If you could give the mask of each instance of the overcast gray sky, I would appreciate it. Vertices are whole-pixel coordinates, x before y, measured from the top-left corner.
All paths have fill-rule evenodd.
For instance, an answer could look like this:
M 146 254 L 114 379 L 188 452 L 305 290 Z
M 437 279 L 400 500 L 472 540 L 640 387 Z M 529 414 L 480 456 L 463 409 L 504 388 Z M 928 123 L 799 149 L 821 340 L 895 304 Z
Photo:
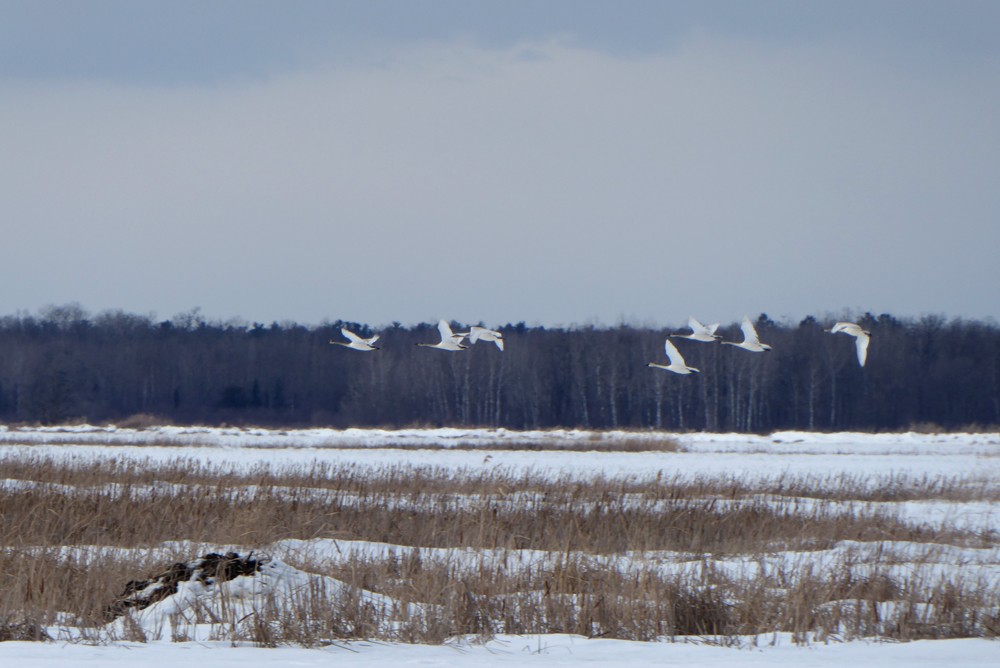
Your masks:
M 453 319 L 464 322 L 683 324 L 690 313 L 705 321 L 733 322 L 764 311 L 776 319 L 867 311 L 905 316 L 1000 318 L 1000 2 L 801 2 L 373 1 L 0 1 L 0 315 L 75 301 L 92 311 L 121 309 L 167 317 L 198 306 L 210 318 L 313 323 L 338 318 L 375 324 Z

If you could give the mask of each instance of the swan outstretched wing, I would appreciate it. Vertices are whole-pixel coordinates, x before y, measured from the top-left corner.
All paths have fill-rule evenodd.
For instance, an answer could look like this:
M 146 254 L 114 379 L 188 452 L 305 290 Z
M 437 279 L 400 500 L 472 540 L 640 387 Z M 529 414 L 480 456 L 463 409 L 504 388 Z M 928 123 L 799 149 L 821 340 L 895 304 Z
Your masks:
M 364 340 L 368 345 L 372 346 L 373 344 L 379 340 L 380 336 L 381 335 L 377 334 L 373 336 Z
M 342 335 L 346 338 L 353 343 L 365 343 L 365 340 L 360 337 L 350 330 L 346 328 L 341 328 Z
M 454 339 L 455 337 L 448 322 L 442 319 L 438 324 L 438 328 L 442 341 L 449 341 Z
M 692 316 L 688 320 L 688 325 L 694 335 L 701 333 L 708 336 L 713 336 L 719 325 L 719 323 L 715 323 L 707 325 L 704 325 Z
M 864 367 L 866 362 L 868 345 L 870 341 L 870 337 L 862 331 L 856 335 L 856 347 L 857 355 L 860 366 Z
M 454 333 L 451 328 L 448 322 L 444 320 L 440 320 L 438 326 L 438 327 L 442 342 L 450 342 L 461 346 L 462 339 L 466 337 L 466 333 Z
M 676 347 L 667 339 L 665 342 L 665 352 L 672 366 L 673 365 L 686 366 L 684 359 Z
M 744 316 L 741 326 L 741 330 L 743 333 L 745 342 L 759 343 L 759 338 L 755 328 L 748 316 Z
M 837 322 L 830 330 L 831 333 L 839 333 L 841 332 L 849 334 L 853 336 L 857 336 L 864 334 L 864 330 L 857 324 L 849 322 Z

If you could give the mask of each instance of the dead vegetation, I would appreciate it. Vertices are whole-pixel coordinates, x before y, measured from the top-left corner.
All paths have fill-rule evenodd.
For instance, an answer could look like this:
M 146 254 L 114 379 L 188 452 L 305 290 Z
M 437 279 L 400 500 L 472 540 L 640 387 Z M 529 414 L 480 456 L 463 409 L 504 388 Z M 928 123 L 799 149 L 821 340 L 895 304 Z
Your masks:
M 787 476 L 751 483 L 729 478 L 572 479 L 488 469 L 449 471 L 427 467 L 328 465 L 261 467 L 248 471 L 181 460 L 160 464 L 111 459 L 76 462 L 46 457 L 8 457 L 0 461 L 0 639 L 46 639 L 48 625 L 71 623 L 93 629 L 136 604 L 134 594 L 150 588 L 149 572 L 178 577 L 209 573 L 226 578 L 252 574 L 225 555 L 210 564 L 190 564 L 189 543 L 267 550 L 281 540 L 327 538 L 446 549 L 473 557 L 425 558 L 418 551 L 330 562 L 302 557 L 293 565 L 349 583 L 348 593 L 305 591 L 294 601 L 266 600 L 250 619 L 228 620 L 229 637 L 263 644 L 319 644 L 336 639 L 385 636 L 385 620 L 358 601 L 357 591 L 369 590 L 424 607 L 426 614 L 394 624 L 393 639 L 436 643 L 454 635 L 558 632 L 642 640 L 685 635 L 750 635 L 786 631 L 812 638 L 878 636 L 902 639 L 999 635 L 998 587 L 995 581 L 968 581 L 912 566 L 910 576 L 898 569 L 890 549 L 871 562 L 847 554 L 822 570 L 808 564 L 732 571 L 719 565 L 735 557 L 750 565 L 780 551 L 815 552 L 849 542 L 878 545 L 892 542 L 996 548 L 996 534 L 911 525 L 890 509 L 867 506 L 868 501 L 930 500 L 997 501 L 998 490 L 986 480 L 944 478 Z M 548 555 L 517 568 L 513 564 L 526 549 Z

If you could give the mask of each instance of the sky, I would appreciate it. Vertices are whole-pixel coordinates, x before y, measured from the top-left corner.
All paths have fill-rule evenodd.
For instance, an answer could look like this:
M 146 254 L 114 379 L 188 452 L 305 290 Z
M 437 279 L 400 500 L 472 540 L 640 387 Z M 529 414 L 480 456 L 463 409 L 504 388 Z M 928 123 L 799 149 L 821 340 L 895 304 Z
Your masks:
M 310 323 L 340 320 L 375 324 L 453 321 L 472 323 L 683 325 L 688 316 L 726 324 L 764 312 L 778 321 L 872 313 L 996 320 L 1000 310 L 1000 3 L 987 1 L 674 2 L 666 1 L 287 1 L 0 0 L 0 316 L 75 302 L 94 313 L 115 308 L 165 318 L 197 308 L 209 318 Z

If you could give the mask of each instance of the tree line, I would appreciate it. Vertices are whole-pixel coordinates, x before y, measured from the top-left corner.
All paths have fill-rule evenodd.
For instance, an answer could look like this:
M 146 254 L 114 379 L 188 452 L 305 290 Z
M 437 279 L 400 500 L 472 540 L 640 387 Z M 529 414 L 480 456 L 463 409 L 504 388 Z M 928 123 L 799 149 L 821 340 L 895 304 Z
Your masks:
M 994 323 L 930 315 L 909 319 L 867 313 L 855 320 L 873 334 L 866 367 L 858 367 L 853 338 L 824 331 L 831 321 L 808 317 L 797 323 L 777 323 L 763 313 L 754 321 L 761 338 L 774 349 L 760 355 L 713 343 L 674 340 L 689 364 L 702 370 L 699 375 L 677 376 L 646 367 L 647 362 L 664 360 L 663 340 L 671 330 L 630 326 L 551 328 L 511 324 L 501 326 L 507 350 L 487 344 L 454 354 L 414 346 L 439 339 L 436 324 L 390 325 L 377 331 L 361 323 L 327 322 L 314 326 L 286 323 L 209 322 L 196 310 L 167 320 L 115 310 L 91 315 L 73 303 L 0 318 L 0 421 L 7 423 L 119 422 L 140 414 L 179 424 L 238 424 L 268 426 L 478 426 L 523 429 L 567 427 L 767 432 L 777 430 L 900 430 L 927 423 L 950 429 L 1000 424 L 1000 328 Z M 366 337 L 379 332 L 381 350 L 364 354 L 327 344 L 338 338 L 343 325 Z M 718 329 L 727 341 L 741 338 L 737 323 Z

